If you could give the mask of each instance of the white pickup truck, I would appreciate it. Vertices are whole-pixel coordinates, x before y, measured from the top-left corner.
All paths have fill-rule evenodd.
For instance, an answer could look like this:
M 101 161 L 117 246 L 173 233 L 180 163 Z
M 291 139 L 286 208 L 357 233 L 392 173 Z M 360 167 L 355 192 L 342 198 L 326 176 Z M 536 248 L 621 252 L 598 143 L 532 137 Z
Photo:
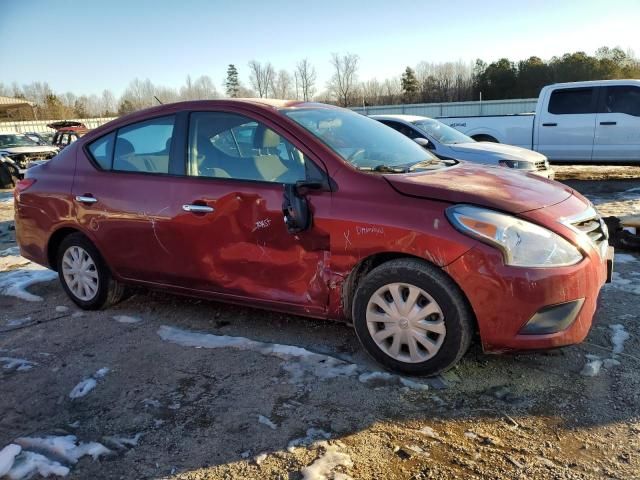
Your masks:
M 491 141 L 519 146 L 540 152 L 553 162 L 640 162 L 640 80 L 603 80 L 554 84 L 544 87 L 540 94 L 535 113 L 511 115 L 464 117 L 436 117 L 442 122 L 479 141 Z

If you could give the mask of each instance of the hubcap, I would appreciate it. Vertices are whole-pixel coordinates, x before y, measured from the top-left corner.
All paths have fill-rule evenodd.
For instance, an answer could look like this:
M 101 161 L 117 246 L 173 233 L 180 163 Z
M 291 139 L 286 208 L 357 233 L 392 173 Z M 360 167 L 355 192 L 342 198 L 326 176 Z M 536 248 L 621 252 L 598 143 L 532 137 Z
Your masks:
M 72 246 L 65 251 L 62 261 L 62 272 L 67 286 L 74 296 L 83 301 L 90 301 L 95 297 L 98 291 L 99 279 L 96 265 L 92 258 L 83 248 L 76 246 Z
M 430 359 L 435 356 L 442 346 L 446 333 L 443 313 L 439 305 L 427 292 L 413 285 L 402 283 L 391 283 L 380 288 L 371 297 L 367 305 L 366 318 L 368 330 L 377 346 L 385 353 L 397 361 L 409 363 L 419 363 Z

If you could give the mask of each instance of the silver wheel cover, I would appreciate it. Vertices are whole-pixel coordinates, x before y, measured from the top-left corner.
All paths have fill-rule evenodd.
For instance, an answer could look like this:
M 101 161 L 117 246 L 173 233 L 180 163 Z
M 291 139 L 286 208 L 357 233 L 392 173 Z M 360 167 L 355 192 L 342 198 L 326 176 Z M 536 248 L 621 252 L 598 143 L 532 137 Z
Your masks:
M 96 264 L 89 254 L 82 248 L 78 246 L 71 246 L 64 252 L 62 260 L 62 271 L 63 277 L 68 288 L 75 297 L 83 301 L 90 301 L 97 295 L 99 284 L 99 279 Z
M 426 361 L 434 357 L 440 349 L 445 339 L 446 331 L 442 310 L 436 301 L 427 292 L 413 285 L 402 283 L 390 283 L 378 289 L 371 297 L 367 305 L 366 320 L 369 333 L 376 344 L 383 352 L 395 360 L 406 363 L 418 363 Z

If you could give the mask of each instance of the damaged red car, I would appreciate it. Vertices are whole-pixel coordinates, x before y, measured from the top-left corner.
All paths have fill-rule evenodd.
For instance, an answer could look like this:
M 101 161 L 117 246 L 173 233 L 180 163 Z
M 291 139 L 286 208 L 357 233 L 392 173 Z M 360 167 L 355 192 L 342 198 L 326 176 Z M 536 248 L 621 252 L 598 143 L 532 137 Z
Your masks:
M 610 274 L 612 254 L 605 225 L 588 200 L 564 185 L 530 175 L 436 158 L 409 139 L 378 122 L 345 109 L 314 103 L 249 100 L 223 100 L 178 103 L 160 106 L 122 117 L 86 134 L 46 164 L 32 168 L 16 188 L 16 230 L 22 255 L 57 272 L 65 292 L 83 309 L 102 309 L 122 299 L 129 284 L 313 317 L 351 321 L 365 350 L 385 367 L 408 374 L 434 374 L 454 365 L 463 355 L 477 332 L 486 352 L 558 347 L 582 341 L 589 331 L 600 290 Z

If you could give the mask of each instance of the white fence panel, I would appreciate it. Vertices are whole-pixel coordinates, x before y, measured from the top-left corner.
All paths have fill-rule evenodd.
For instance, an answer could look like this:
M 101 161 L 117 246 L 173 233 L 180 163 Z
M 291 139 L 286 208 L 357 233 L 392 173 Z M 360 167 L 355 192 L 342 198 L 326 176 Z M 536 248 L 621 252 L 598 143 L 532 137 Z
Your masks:
M 0 122 L 0 131 L 21 133 L 28 132 L 52 132 L 53 130 L 46 125 L 60 120 L 35 120 L 32 121 Z M 103 118 L 75 119 L 64 119 L 70 121 L 75 121 L 83 123 L 90 129 L 96 128 L 118 117 L 105 117 Z
M 537 104 L 537 99 L 512 99 L 508 100 L 503 100 L 439 103 L 409 104 L 362 107 L 356 107 L 352 108 L 354 111 L 368 115 L 381 114 L 403 114 L 425 116 L 429 117 L 466 116 L 478 116 L 501 115 L 516 114 L 534 112 Z

